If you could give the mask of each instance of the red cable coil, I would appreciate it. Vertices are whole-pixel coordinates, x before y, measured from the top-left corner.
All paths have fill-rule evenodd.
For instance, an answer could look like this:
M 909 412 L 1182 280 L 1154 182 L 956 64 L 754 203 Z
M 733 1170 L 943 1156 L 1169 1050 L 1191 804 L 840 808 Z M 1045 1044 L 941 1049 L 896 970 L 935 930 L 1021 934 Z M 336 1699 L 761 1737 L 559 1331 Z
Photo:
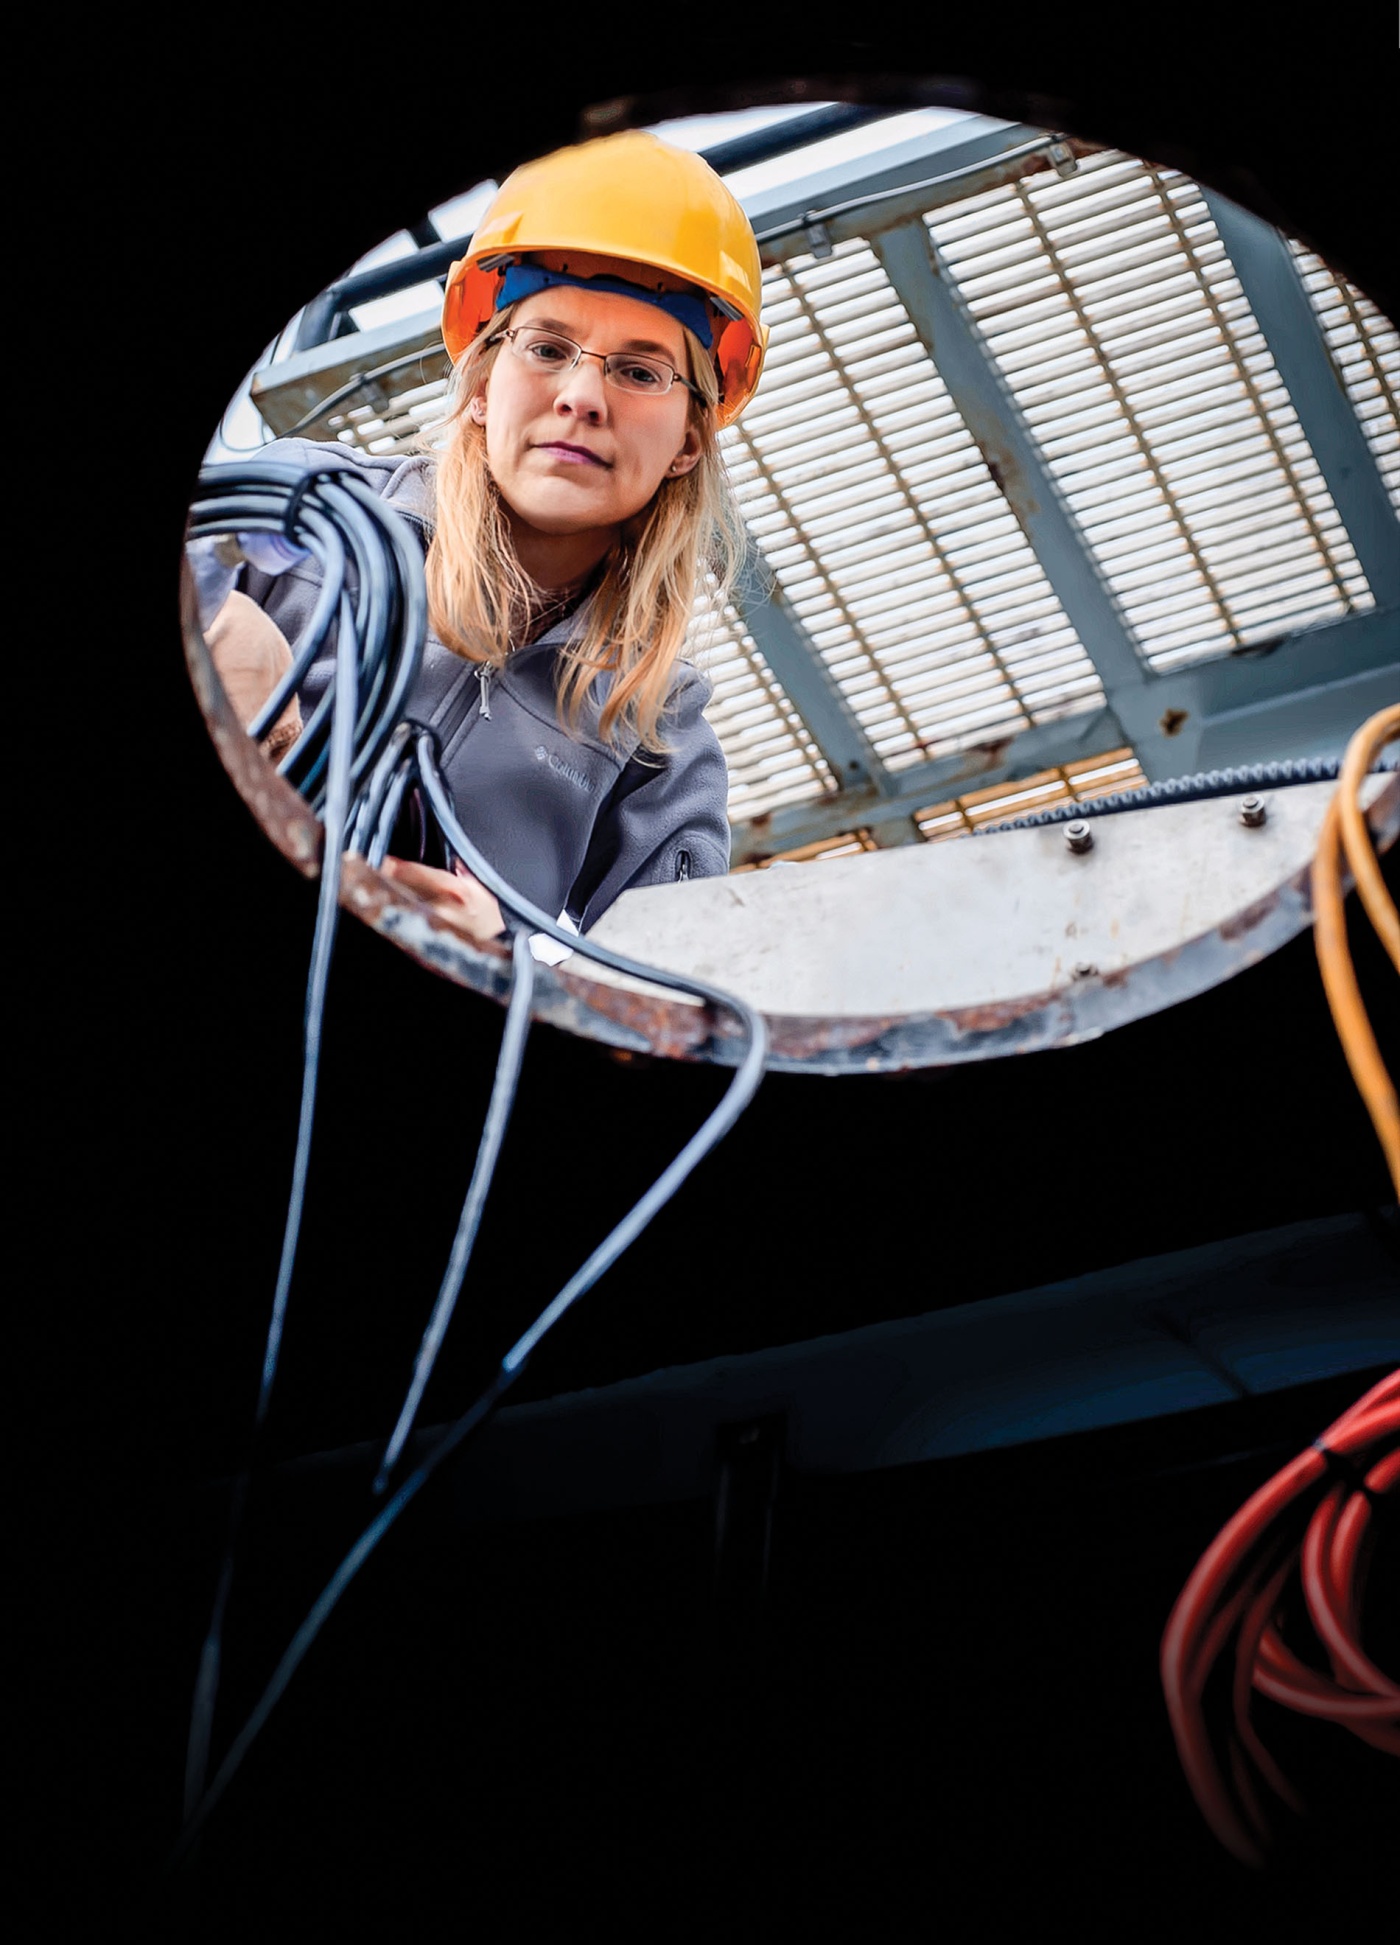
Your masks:
M 1400 1686 L 1378 1668 L 1361 1647 L 1361 1610 L 1374 1530 L 1372 1498 L 1391 1491 L 1400 1478 L 1400 1373 L 1398 1369 L 1372 1388 L 1313 1444 L 1268 1481 L 1225 1526 L 1196 1566 L 1174 1607 L 1162 1639 L 1160 1668 L 1167 1709 L 1183 1769 L 1201 1811 L 1221 1843 L 1246 1865 L 1263 1866 L 1270 1831 L 1257 1784 L 1261 1777 L 1291 1809 L 1303 1809 L 1248 1717 L 1253 1688 L 1299 1712 L 1338 1724 L 1379 1749 L 1400 1756 Z M 1331 1666 L 1328 1672 L 1306 1665 L 1284 1641 L 1277 1618 L 1281 1599 L 1296 1570 L 1310 1622 Z M 1208 1708 L 1205 1689 L 1226 1653 L 1235 1655 L 1229 1712 Z

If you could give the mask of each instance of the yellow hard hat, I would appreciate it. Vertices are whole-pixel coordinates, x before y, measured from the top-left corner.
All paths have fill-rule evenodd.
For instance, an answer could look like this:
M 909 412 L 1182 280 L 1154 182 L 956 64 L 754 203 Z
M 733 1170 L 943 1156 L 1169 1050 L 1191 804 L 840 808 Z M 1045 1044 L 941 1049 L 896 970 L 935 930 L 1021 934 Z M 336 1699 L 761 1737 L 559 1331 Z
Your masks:
M 540 252 L 570 252 L 616 260 L 662 275 L 637 282 L 660 289 L 688 285 L 703 292 L 718 313 L 712 352 L 720 385 L 718 424 L 731 423 L 752 395 L 760 377 L 769 332 L 760 322 L 761 268 L 754 232 L 738 200 L 702 157 L 643 131 L 629 130 L 566 148 L 520 166 L 507 177 L 472 236 L 469 251 L 449 272 L 441 322 L 445 347 L 454 363 L 495 310 L 508 264 Z

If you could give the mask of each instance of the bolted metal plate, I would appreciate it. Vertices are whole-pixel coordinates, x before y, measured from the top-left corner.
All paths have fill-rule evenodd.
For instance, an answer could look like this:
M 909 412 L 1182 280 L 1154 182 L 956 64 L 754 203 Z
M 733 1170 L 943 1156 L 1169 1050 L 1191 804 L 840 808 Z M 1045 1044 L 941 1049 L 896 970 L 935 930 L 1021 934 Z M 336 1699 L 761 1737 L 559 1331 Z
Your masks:
M 1312 922 L 1309 875 L 1324 812 L 1337 786 L 1325 782 L 1086 819 L 1090 848 L 1073 850 L 1074 824 L 1062 824 L 625 893 L 590 935 L 618 953 L 736 991 L 771 1019 L 777 1062 L 828 1070 L 922 1065 L 1072 1043 L 1205 990 L 1262 958 Z M 1374 775 L 1363 785 L 1362 802 L 1378 845 L 1392 843 L 1400 826 L 1400 778 Z M 1247 824 L 1242 812 L 1253 796 L 1262 799 L 1264 821 Z M 615 974 L 587 969 L 601 983 L 629 985 Z

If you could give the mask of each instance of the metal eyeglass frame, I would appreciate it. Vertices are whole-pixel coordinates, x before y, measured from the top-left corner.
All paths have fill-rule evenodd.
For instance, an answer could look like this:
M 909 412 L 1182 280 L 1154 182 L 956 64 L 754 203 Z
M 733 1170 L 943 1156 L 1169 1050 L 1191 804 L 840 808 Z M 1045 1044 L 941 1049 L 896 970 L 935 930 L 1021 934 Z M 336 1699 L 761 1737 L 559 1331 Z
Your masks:
M 575 368 L 582 357 L 597 358 L 603 365 L 605 382 L 630 396 L 666 396 L 674 383 L 679 383 L 703 404 L 708 402 L 703 392 L 668 363 L 649 354 L 620 352 L 602 354 L 587 350 L 562 333 L 537 326 L 515 326 L 498 332 L 487 341 L 488 346 L 505 341 L 521 362 L 528 362 L 526 354 L 516 348 L 514 340 L 524 332 L 573 349 L 575 356 L 570 365 L 558 367 L 553 373 L 538 366 L 541 376 L 561 376 Z M 619 383 L 616 374 L 610 368 L 614 361 L 639 363 L 670 374 L 670 382 L 653 394 Z

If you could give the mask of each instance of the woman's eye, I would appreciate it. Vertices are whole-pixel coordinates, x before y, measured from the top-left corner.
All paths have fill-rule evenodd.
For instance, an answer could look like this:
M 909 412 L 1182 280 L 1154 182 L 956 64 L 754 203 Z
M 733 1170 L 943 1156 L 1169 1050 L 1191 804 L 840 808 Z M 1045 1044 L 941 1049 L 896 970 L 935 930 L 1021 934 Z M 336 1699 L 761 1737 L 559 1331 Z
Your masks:
M 561 341 L 548 339 L 535 339 L 527 342 L 526 351 L 531 360 L 540 364 L 554 366 L 568 361 L 569 353 L 572 347 L 566 347 Z
M 655 366 L 639 363 L 629 363 L 618 366 L 618 373 L 627 383 L 638 389 L 651 389 L 663 385 L 664 379 L 662 372 Z

